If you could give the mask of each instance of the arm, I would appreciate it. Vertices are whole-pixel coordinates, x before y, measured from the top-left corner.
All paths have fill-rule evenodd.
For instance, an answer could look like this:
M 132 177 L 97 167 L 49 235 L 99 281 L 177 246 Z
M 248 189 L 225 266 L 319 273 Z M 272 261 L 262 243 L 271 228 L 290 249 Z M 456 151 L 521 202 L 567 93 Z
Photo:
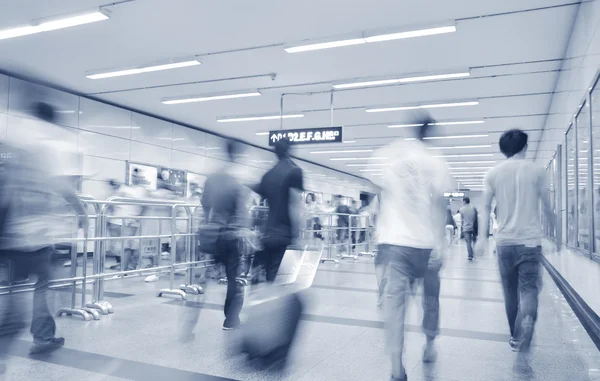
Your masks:
M 483 212 L 483 216 L 490 216 L 491 212 L 491 207 L 494 196 L 494 191 L 488 174 L 487 176 L 486 174 L 484 197 Z M 481 226 L 479 227 L 478 238 L 481 239 L 487 240 L 489 232 L 489 228 L 490 218 L 481 218 Z
M 57 177 L 53 179 L 53 183 L 52 185 L 63 198 L 74 208 L 78 215 L 80 219 L 81 224 L 85 234 L 87 235 L 89 223 L 88 218 L 88 214 L 87 209 L 77 195 L 74 189 L 70 186 L 66 180 Z
M 289 212 L 290 218 L 292 225 L 292 230 L 293 238 L 299 236 L 299 231 L 302 224 L 302 192 L 304 188 L 303 185 L 303 176 L 301 168 L 295 168 L 291 174 L 290 181 L 289 200 L 290 198 Z

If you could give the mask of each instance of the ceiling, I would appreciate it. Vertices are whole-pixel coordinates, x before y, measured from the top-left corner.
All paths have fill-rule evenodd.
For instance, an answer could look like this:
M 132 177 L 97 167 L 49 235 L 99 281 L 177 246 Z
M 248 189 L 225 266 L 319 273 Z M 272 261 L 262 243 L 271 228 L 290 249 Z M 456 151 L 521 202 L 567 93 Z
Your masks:
M 481 124 L 439 126 L 439 136 L 486 135 L 482 137 L 430 140 L 434 147 L 483 146 L 479 148 L 449 148 L 433 151 L 443 155 L 493 155 L 483 156 L 450 157 L 446 160 L 475 162 L 500 160 L 496 144 L 501 131 L 518 126 L 530 134 L 529 158 L 547 159 L 552 153 L 537 150 L 578 7 L 578 1 L 556 0 L 514 0 L 492 1 L 470 0 L 422 0 L 416 1 L 378 0 L 349 2 L 344 0 L 260 1 L 139 0 L 118 2 L 105 8 L 112 12 L 108 21 L 0 41 L 0 70 L 32 77 L 91 97 L 238 138 L 266 147 L 269 138 L 255 133 L 280 128 L 280 120 L 220 123 L 217 118 L 254 115 L 278 115 L 284 93 L 284 113 L 302 113 L 306 117 L 283 120 L 283 128 L 327 127 L 331 124 L 344 126 L 343 139 L 354 143 L 304 146 L 295 152 L 300 157 L 368 178 L 367 167 L 346 165 L 374 163 L 366 160 L 340 161 L 331 158 L 361 158 L 371 156 L 371 152 L 319 154 L 313 152 L 339 150 L 370 150 L 388 143 L 391 139 L 411 137 L 411 129 L 386 127 L 414 121 L 416 111 L 366 112 L 366 108 L 478 101 L 476 106 L 439 108 L 428 110 L 437 121 L 485 121 Z M 107 4 L 107 0 L 0 0 L 0 30 L 29 23 L 34 19 L 86 10 Z M 421 29 L 448 23 L 457 27 L 453 33 L 290 54 L 284 47 L 351 38 L 362 32 L 374 34 Z M 334 91 L 333 118 L 329 109 L 333 84 L 368 78 L 393 78 L 466 71 L 471 73 L 468 78 Z M 86 79 L 87 74 L 195 57 L 203 64 L 197 66 L 98 80 Z M 165 98 L 211 95 L 259 89 L 263 96 L 174 105 L 161 104 Z M 454 165 L 466 168 L 490 165 L 467 163 Z

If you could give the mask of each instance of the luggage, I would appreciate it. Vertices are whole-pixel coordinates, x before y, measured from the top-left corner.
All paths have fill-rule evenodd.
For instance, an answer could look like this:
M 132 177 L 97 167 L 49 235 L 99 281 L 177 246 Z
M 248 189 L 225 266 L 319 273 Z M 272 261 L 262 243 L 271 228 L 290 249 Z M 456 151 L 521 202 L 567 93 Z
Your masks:
M 312 285 L 323 251 L 293 250 L 287 250 L 277 274 L 275 282 L 257 295 L 248 303 L 247 314 L 248 318 L 241 328 L 241 351 L 247 354 L 249 360 L 255 360 L 262 366 L 284 366 L 295 338 L 304 307 L 300 292 Z

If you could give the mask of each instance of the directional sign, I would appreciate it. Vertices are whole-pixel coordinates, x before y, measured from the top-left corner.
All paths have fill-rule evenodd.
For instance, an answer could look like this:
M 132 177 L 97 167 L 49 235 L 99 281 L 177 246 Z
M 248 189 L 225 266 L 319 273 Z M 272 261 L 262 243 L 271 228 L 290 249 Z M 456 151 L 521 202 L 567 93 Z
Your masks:
M 342 129 L 341 125 L 336 127 L 315 128 L 292 130 L 280 130 L 270 131 L 269 136 L 269 145 L 272 146 L 281 139 L 288 138 L 293 145 L 328 143 L 342 143 Z

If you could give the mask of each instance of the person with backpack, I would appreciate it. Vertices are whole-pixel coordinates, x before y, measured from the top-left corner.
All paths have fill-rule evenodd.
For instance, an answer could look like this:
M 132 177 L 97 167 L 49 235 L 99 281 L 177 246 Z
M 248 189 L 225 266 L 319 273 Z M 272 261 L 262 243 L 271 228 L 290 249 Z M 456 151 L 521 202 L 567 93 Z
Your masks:
M 88 217 L 86 209 L 77 195 L 71 177 L 79 172 L 77 151 L 63 140 L 55 139 L 62 127 L 58 125 L 55 108 L 46 102 L 36 101 L 29 108 L 32 112 L 31 118 L 26 120 L 20 128 L 19 134 L 10 138 L 6 143 L 12 149 L 16 156 L 4 165 L 5 169 L 1 176 L 0 190 L 0 256 L 10 262 L 13 269 L 20 274 L 33 274 L 37 278 L 33 295 L 33 311 L 30 331 L 33 336 L 33 344 L 29 350 L 31 354 L 47 353 L 64 346 L 65 339 L 56 336 L 56 324 L 47 304 L 47 295 L 49 287 L 51 257 L 54 251 L 54 244 L 62 237 L 65 227 L 64 217 L 60 216 L 55 208 L 62 200 L 66 200 L 77 214 L 79 221 L 79 226 L 83 228 L 86 236 L 88 229 Z M 1 296 L 3 309 L 0 318 L 0 331 L 4 333 L 14 328 L 16 334 L 23 325 L 24 309 L 15 298 L 15 294 L 11 293 Z M 4 337 L 4 342 L 0 344 L 5 352 L 11 344 L 15 334 Z M 0 375 L 5 366 L 0 366 Z
M 463 206 L 459 211 L 461 216 L 462 226 L 462 230 L 465 241 L 467 246 L 468 260 L 472 261 L 474 256 L 474 252 L 473 250 L 476 238 L 477 230 L 477 211 L 473 205 L 471 205 L 471 199 L 466 195 L 463 199 Z
M 227 290 L 224 308 L 225 319 L 222 329 L 228 331 L 235 329 L 240 325 L 240 312 L 243 305 L 243 294 L 241 290 L 242 285 L 237 280 L 240 264 L 240 237 L 247 224 L 248 213 L 246 209 L 245 190 L 234 176 L 235 156 L 240 154 L 241 144 L 230 139 L 226 144 L 226 150 L 228 161 L 225 166 L 207 177 L 201 203 L 205 211 L 205 222 L 213 227 L 211 237 L 207 234 L 200 233 L 200 247 L 206 246 L 207 242 L 202 241 L 209 239 L 214 240 L 215 246 L 215 261 L 224 265 L 227 279 Z M 201 232 L 209 230 L 200 228 Z

